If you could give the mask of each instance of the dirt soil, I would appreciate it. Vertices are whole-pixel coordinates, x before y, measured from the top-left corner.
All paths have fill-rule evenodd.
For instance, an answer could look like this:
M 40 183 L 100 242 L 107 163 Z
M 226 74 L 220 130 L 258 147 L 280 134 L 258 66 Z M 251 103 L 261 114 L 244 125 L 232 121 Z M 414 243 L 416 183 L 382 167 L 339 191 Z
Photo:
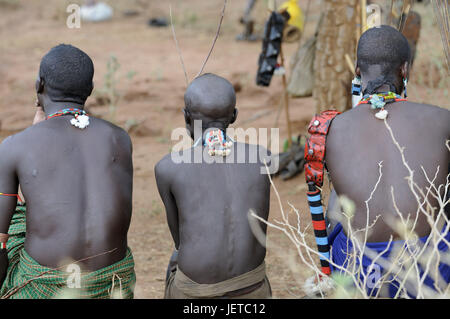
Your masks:
M 121 66 L 115 75 L 119 97 L 115 122 L 125 128 L 135 125 L 130 133 L 134 147 L 134 175 L 133 214 L 129 235 L 129 245 L 133 251 L 136 263 L 137 281 L 135 298 L 159 298 L 163 297 L 165 270 L 174 245 L 165 218 L 165 212 L 157 190 L 154 175 L 154 166 L 178 141 L 171 141 L 171 131 L 184 125 L 182 113 L 185 80 L 170 28 L 151 28 L 146 24 L 150 17 L 169 17 L 169 3 L 161 1 L 109 1 L 116 11 L 113 20 L 101 23 L 82 23 L 80 29 L 66 28 L 66 8 L 69 3 L 82 3 L 82 1 L 0 0 L 0 95 L 0 140 L 31 125 L 34 112 L 35 91 L 34 84 L 41 57 L 52 47 L 60 43 L 69 43 L 80 48 L 90 55 L 95 65 L 95 92 L 86 105 L 92 115 L 108 119 L 109 109 L 102 101 L 101 89 L 104 85 L 108 59 L 113 55 Z M 261 42 L 248 43 L 236 42 L 233 38 L 243 30 L 237 21 L 245 6 L 242 1 L 229 1 L 221 34 L 205 70 L 223 76 L 241 89 L 237 93 L 238 120 L 233 127 L 280 128 L 281 146 L 287 137 L 284 113 L 277 119 L 277 112 L 282 90 L 281 78 L 275 76 L 270 87 L 264 88 L 255 85 L 257 61 L 261 48 Z M 210 48 L 217 26 L 223 2 L 218 0 L 192 0 L 188 1 L 174 0 L 172 6 L 177 36 L 190 80 L 197 74 Z M 411 100 L 448 107 L 448 83 L 442 79 L 442 48 L 437 27 L 433 25 L 432 8 L 420 6 L 424 17 L 422 34 L 428 35 L 421 38 L 415 65 L 418 74 L 413 76 L 408 90 Z M 287 237 L 278 230 L 269 228 L 268 235 L 267 265 L 274 298 L 296 298 L 305 296 L 300 286 L 311 273 L 298 258 L 294 247 Z M 310 223 L 305 193 L 304 174 L 288 181 L 274 180 L 286 211 L 291 203 L 299 210 L 303 225 Z M 303 134 L 315 110 L 315 100 L 311 97 L 290 100 L 290 114 L 295 134 Z M 320 12 L 318 1 L 312 1 L 304 39 L 313 34 Z M 270 220 L 280 219 L 280 207 L 274 192 L 271 192 Z M 266 11 L 261 0 L 255 11 L 257 29 L 261 30 Z M 298 43 L 284 45 L 287 62 L 297 48 Z M 138 14 L 125 16 L 123 11 L 133 9 Z M 310 232 L 308 240 L 314 248 L 314 237 Z M 308 1 L 300 0 L 300 4 L 304 10 Z

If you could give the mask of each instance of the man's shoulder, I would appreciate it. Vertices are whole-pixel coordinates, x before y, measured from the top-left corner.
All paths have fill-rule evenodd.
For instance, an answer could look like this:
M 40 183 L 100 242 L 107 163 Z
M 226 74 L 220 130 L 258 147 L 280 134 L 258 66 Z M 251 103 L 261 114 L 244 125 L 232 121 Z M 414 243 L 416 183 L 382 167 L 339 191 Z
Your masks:
M 26 143 L 30 143 L 30 138 L 26 138 L 31 136 L 23 131 L 20 132 L 15 134 L 7 137 L 0 143 L 0 158 L 5 161 L 16 161 L 18 157 L 16 157 L 20 154 L 20 150 L 26 149 Z
M 14 146 L 17 143 L 15 143 L 17 140 L 17 134 L 6 137 L 0 144 L 0 154 L 4 155 L 9 154 L 10 154 L 11 150 Z
M 403 112 L 413 115 L 414 117 L 421 118 L 422 115 L 435 116 L 437 120 L 447 120 L 450 116 L 450 110 L 445 108 L 440 107 L 435 105 L 419 103 L 408 101 L 404 103 L 403 107 L 399 105 Z M 363 111 L 364 105 L 362 105 L 351 109 L 340 114 L 335 117 L 330 127 L 342 126 L 346 126 L 350 122 L 354 121 L 360 117 L 366 117 L 367 115 Z M 397 105 L 392 107 L 398 107 Z
M 18 148 L 22 148 L 26 146 L 24 143 L 28 143 L 33 142 L 33 139 L 38 139 L 40 134 L 42 130 L 38 128 L 39 124 L 38 124 L 31 126 L 15 134 L 9 136 L 4 139 L 0 145 L 2 146 L 2 149 L 9 148 L 7 149 Z
M 157 162 L 154 168 L 156 178 L 167 177 L 174 170 L 175 166 L 172 160 L 172 153 L 169 153 L 164 156 L 161 160 Z
M 93 118 L 93 120 L 97 123 L 93 123 L 99 125 L 101 129 L 105 130 L 109 134 L 111 134 L 116 137 L 120 137 L 125 139 L 129 142 L 131 140 L 128 133 L 122 128 L 110 122 L 103 119 L 97 118 Z
M 408 105 L 406 106 L 412 108 L 419 110 L 421 110 L 429 112 L 444 114 L 450 114 L 450 112 L 448 109 L 438 106 L 430 104 L 420 103 L 409 101 L 408 101 L 404 104 Z
M 170 165 L 172 163 L 171 158 L 172 153 L 168 153 L 162 158 L 158 161 L 155 167 L 157 166 L 160 167 L 164 167 Z
M 445 131 L 450 134 L 450 125 L 449 127 L 450 119 L 450 110 L 435 105 L 418 103 L 410 102 L 408 101 L 405 107 L 409 115 L 409 118 L 413 120 L 412 123 L 414 123 L 414 119 L 418 122 L 430 123 L 435 130 L 440 131 Z
M 132 143 L 131 138 L 127 132 L 122 128 L 108 121 L 95 117 L 90 120 L 91 122 L 89 126 L 84 130 L 92 130 L 91 134 L 93 134 L 99 138 L 98 141 L 102 141 L 107 143 L 111 142 L 121 150 L 127 152 L 132 152 Z

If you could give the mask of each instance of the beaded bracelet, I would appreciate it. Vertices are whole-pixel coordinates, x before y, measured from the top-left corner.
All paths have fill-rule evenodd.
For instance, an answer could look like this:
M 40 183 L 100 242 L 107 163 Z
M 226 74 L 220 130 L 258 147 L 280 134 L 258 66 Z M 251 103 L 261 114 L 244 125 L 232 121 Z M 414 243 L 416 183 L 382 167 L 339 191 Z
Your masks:
M 89 117 L 86 112 L 86 111 L 80 109 L 72 108 L 67 108 L 60 111 L 58 111 L 50 115 L 49 115 L 47 119 L 68 115 L 72 115 L 75 117 L 71 119 L 70 123 L 74 126 L 78 128 L 82 129 L 86 128 L 89 124 Z
M 6 249 L 6 242 L 8 241 L 9 235 L 7 234 L 2 234 L 4 233 L 0 234 L 0 250 L 2 249 Z
M 12 196 L 17 197 L 18 201 L 21 202 L 22 202 L 22 200 L 19 195 L 20 194 L 9 194 L 1 193 L 0 191 L 0 196 Z

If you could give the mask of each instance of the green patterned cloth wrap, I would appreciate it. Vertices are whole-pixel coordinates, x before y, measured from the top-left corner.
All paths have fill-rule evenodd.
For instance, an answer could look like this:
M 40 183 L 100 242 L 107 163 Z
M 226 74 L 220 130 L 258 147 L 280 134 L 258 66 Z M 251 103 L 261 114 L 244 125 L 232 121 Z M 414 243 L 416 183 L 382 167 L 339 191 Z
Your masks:
M 23 204 L 18 204 L 8 232 L 10 236 L 7 245 L 9 264 L 6 278 L 0 290 L 0 296 L 3 298 L 7 297 L 13 299 L 42 299 L 57 298 L 108 299 L 113 298 L 132 299 L 134 295 L 134 288 L 136 280 L 133 256 L 129 247 L 124 259 L 114 264 L 93 272 L 80 274 L 79 288 L 69 288 L 69 283 L 73 284 L 73 273 L 62 270 L 54 269 L 42 266 L 24 251 L 26 223 L 25 215 L 27 207 Z

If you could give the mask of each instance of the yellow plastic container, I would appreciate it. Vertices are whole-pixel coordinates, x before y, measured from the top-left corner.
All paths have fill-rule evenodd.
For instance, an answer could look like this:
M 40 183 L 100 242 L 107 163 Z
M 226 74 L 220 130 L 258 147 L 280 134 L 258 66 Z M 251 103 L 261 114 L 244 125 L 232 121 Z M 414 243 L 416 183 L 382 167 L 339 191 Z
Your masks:
M 290 25 L 296 27 L 301 31 L 303 31 L 304 25 L 304 16 L 302 11 L 298 4 L 297 0 L 289 0 L 285 2 L 279 7 L 279 11 L 286 9 L 290 16 L 290 18 L 288 21 L 288 25 Z

